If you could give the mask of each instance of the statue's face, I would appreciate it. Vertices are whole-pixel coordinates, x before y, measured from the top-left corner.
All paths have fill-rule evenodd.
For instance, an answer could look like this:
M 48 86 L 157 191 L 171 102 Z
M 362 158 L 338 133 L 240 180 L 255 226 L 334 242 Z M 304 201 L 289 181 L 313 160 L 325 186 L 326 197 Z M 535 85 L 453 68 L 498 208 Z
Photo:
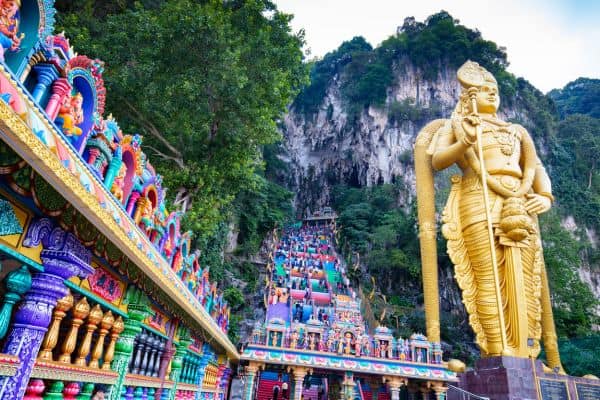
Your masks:
M 9 17 L 13 17 L 15 15 L 19 8 L 15 1 L 13 0 L 5 0 L 3 6 L 3 7 L 6 11 L 6 15 Z
M 82 108 L 83 100 L 83 98 L 79 96 L 74 96 L 71 101 L 73 106 L 76 110 L 78 110 Z
M 494 114 L 497 110 L 500 104 L 500 100 L 497 86 L 491 83 L 486 83 L 481 86 L 478 92 L 476 98 L 478 113 Z

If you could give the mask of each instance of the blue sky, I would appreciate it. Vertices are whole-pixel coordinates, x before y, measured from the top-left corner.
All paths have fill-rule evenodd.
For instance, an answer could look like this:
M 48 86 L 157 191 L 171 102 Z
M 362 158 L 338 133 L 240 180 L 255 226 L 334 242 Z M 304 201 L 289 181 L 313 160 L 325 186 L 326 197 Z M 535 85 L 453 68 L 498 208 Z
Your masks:
M 561 87 L 580 76 L 600 78 L 600 0 L 506 0 L 490 1 L 448 0 L 444 1 L 424 0 L 274 0 L 280 10 L 296 15 L 292 23 L 294 30 L 304 28 L 306 32 L 307 47 L 310 51 L 310 57 L 321 56 L 338 47 L 341 42 L 361 34 L 374 46 L 393 34 L 406 16 L 413 16 L 422 21 L 428 16 L 443 9 L 467 27 L 480 30 L 485 38 L 507 48 L 511 72 L 528 80 L 545 93 L 553 88 Z

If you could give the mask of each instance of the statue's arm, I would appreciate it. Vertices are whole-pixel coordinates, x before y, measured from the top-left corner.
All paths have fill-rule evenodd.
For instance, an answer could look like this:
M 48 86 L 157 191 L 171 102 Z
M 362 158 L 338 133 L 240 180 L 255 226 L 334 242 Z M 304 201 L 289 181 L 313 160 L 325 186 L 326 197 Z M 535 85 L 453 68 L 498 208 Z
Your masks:
M 525 195 L 528 199 L 525 206 L 528 211 L 533 214 L 539 214 L 548 211 L 551 207 L 553 200 L 551 182 L 546 170 L 540 160 L 535 151 L 535 147 L 532 139 L 527 131 L 523 128 L 522 132 L 523 136 L 522 140 L 523 144 L 523 162 L 525 166 L 524 170 L 524 179 L 532 179 L 531 186 L 533 193 Z M 533 178 L 527 178 L 532 176 L 533 174 Z
M 455 130 L 460 128 L 454 121 L 450 124 L 445 124 L 440 128 L 439 135 L 435 150 L 432 157 L 432 165 L 434 169 L 439 170 L 447 168 L 457 162 L 465 154 L 466 149 L 471 145 L 464 140 L 456 140 Z
M 548 174 L 544 166 L 541 162 L 539 158 L 537 158 L 535 173 L 533 184 L 532 188 L 534 192 L 540 195 L 544 196 L 548 198 L 552 201 L 554 201 L 554 198 L 552 194 L 552 187 L 550 179 Z

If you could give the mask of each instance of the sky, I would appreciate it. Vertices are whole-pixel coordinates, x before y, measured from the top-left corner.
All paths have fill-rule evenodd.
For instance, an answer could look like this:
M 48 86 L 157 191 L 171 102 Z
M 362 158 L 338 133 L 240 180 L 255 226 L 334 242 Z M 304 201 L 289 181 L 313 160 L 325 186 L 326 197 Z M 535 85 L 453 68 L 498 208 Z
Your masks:
M 291 25 L 294 31 L 305 29 L 306 50 L 310 50 L 309 58 L 320 57 L 336 48 L 344 41 L 356 36 L 364 36 L 374 47 L 396 32 L 396 28 L 402 24 L 405 17 L 413 16 L 419 21 L 423 21 L 429 16 L 444 9 L 470 29 L 478 29 L 485 39 L 493 41 L 507 49 L 510 72 L 526 79 L 543 92 L 562 87 L 569 82 L 581 77 L 600 78 L 600 0 L 499 0 L 495 1 L 441 0 L 274 0 L 279 10 L 295 15 Z

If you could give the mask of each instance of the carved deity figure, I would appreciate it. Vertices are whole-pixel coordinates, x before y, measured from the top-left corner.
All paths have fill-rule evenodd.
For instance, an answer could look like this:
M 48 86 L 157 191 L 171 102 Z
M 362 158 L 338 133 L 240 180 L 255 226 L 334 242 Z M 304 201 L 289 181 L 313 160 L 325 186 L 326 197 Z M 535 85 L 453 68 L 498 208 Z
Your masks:
M 415 160 L 425 300 L 428 337 L 434 342 L 439 342 L 439 311 L 435 249 L 435 209 L 433 203 L 433 170 L 441 170 L 457 164 L 463 175 L 452 177 L 452 187 L 442 217 L 442 232 L 447 241 L 448 253 L 455 267 L 455 273 L 476 339 L 483 356 L 510 355 L 520 357 L 536 357 L 540 350 L 542 308 L 545 274 L 537 216 L 550 208 L 553 200 L 550 180 L 537 154 L 532 138 L 523 126 L 501 120 L 497 114 L 500 101 L 497 82 L 491 74 L 476 63 L 468 61 L 458 71 L 458 79 L 462 87 L 459 101 L 450 120 L 436 120 L 425 126 L 418 136 L 415 147 Z M 550 366 L 561 366 L 557 353 L 549 356 Z M 554 334 L 552 321 L 550 332 L 545 332 L 545 339 Z
M 380 349 L 380 354 L 381 358 L 388 358 L 388 343 L 385 341 L 381 341 Z
M 141 205 L 142 205 L 140 221 L 139 225 L 148 235 L 154 227 L 154 210 L 152 202 L 149 199 L 145 198 Z
M 125 164 L 122 164 L 117 175 L 114 180 L 111 188 L 111 192 L 121 203 L 123 200 L 123 191 L 125 183 L 125 179 L 127 168 Z
M 13 51 L 18 51 L 21 42 L 24 37 L 24 34 L 18 35 L 19 21 L 18 13 L 21 6 L 21 0 L 0 0 L 0 60 L 4 62 L 4 54 L 6 50 Z
M 371 355 L 371 344 L 368 335 L 365 334 L 362 339 L 362 353 L 367 357 Z
M 308 342 L 308 346 L 310 350 L 315 350 L 316 344 L 315 339 L 315 335 L 314 333 L 310 333 Z
M 334 345 L 333 338 L 330 336 L 328 336 L 326 345 L 327 349 L 327 351 L 332 352 L 334 352 Z
M 81 124 L 84 120 L 83 109 L 83 97 L 79 92 L 75 92 L 72 96 L 67 96 L 64 98 L 59 110 L 58 118 L 62 119 L 62 129 L 64 134 L 69 137 L 78 137 L 82 134 L 82 130 L 77 125 Z
M 298 345 L 298 341 L 299 335 L 297 331 L 294 331 L 291 336 L 290 348 L 295 349 L 296 349 Z
M 361 337 L 357 335 L 357 339 L 356 337 L 354 344 L 355 350 L 355 356 L 360 357 L 361 355 L 361 347 L 362 337 Z
M 352 334 L 348 332 L 345 334 L 344 343 L 344 351 L 345 355 L 350 355 L 352 350 Z
M 405 358 L 403 351 L 404 343 L 404 339 L 400 338 L 399 337 L 396 343 L 396 357 L 401 360 L 404 360 Z

